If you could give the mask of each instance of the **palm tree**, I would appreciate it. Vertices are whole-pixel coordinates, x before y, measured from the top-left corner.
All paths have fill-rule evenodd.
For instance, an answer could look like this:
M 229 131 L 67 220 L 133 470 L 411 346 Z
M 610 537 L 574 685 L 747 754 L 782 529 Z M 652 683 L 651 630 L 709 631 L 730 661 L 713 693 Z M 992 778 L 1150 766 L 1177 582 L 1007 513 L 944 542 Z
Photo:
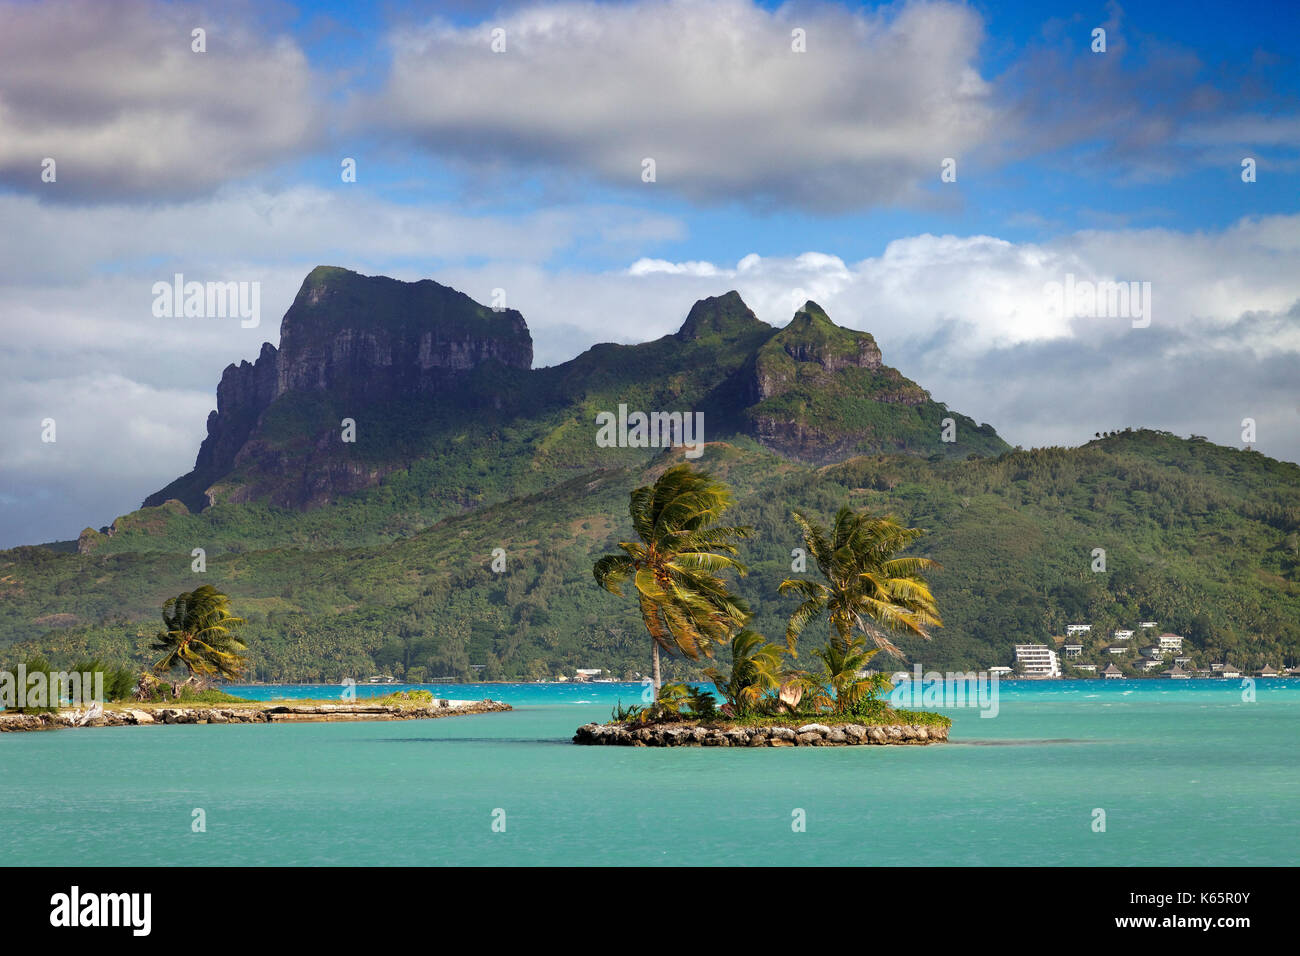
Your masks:
M 650 486 L 639 487 L 630 494 L 629 512 L 638 541 L 619 543 L 623 553 L 603 556 L 593 566 L 593 576 L 602 587 L 621 597 L 621 583 L 630 578 L 636 590 L 641 614 L 652 641 L 653 682 L 657 693 L 661 686 L 660 649 L 696 660 L 703 654 L 711 657 L 714 644 L 725 643 L 750 614 L 741 600 L 731 595 L 719 572 L 733 570 L 743 575 L 747 568 L 735 559 L 735 540 L 751 536 L 752 528 L 714 525 L 733 502 L 728 487 L 683 463 L 668 469 Z
M 706 675 L 735 711 L 735 716 L 743 716 L 753 710 L 765 694 L 780 690 L 782 683 L 782 653 L 779 647 L 766 641 L 762 635 L 743 628 L 732 637 L 731 644 L 732 667 L 729 675 L 724 675 L 716 668 L 706 669 Z
M 865 640 L 860 637 L 853 637 L 847 643 L 832 639 L 823 647 L 815 651 L 823 666 L 817 703 L 829 707 L 837 714 L 844 714 L 853 710 L 858 703 L 889 683 L 884 675 L 861 676 L 867 664 L 880 648 L 866 649 Z M 832 696 L 825 693 L 826 687 L 832 692 Z
M 871 638 L 878 647 L 906 660 L 901 651 L 888 639 L 887 631 L 898 632 L 929 639 L 928 626 L 942 626 L 933 595 L 920 573 L 937 564 L 922 557 L 893 557 L 924 533 L 923 529 L 903 527 L 891 517 L 878 517 L 844 507 L 836 513 L 830 532 L 797 511 L 792 516 L 801 529 L 807 553 L 813 558 L 825 582 L 802 579 L 786 579 L 779 587 L 780 594 L 794 593 L 805 599 L 790 617 L 786 635 L 788 650 L 794 656 L 798 638 L 807 622 L 826 612 L 833 635 L 843 647 L 848 647 L 855 627 Z
M 245 622 L 230 613 L 228 596 L 208 584 L 165 601 L 162 613 L 165 629 L 157 634 L 150 650 L 166 652 L 154 666 L 155 673 L 165 673 L 179 664 L 187 670 L 187 683 L 194 682 L 195 678 L 213 675 L 231 679 L 239 677 L 244 664 L 243 651 L 247 646 L 234 635 L 234 629 Z

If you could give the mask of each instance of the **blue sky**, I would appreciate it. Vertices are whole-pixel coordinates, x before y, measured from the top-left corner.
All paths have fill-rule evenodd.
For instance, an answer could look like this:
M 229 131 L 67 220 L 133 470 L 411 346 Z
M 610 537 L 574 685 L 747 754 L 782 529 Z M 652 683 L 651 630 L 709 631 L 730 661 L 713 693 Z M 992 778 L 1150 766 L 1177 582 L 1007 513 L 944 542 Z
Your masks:
M 0 0 L 0 435 L 0 545 L 63 537 L 106 523 L 191 466 L 223 367 L 258 354 L 310 267 L 324 263 L 411 279 L 431 277 L 485 301 L 500 287 L 530 323 L 539 365 L 564 361 L 599 341 L 638 342 L 675 330 L 695 299 L 737 288 L 764 321 L 783 325 L 801 298 L 816 298 L 840 324 L 874 332 L 889 363 L 1018 445 L 1079 444 L 1100 429 L 1144 424 L 1240 446 L 1242 419 L 1257 420 L 1259 451 L 1300 460 L 1300 189 L 1300 35 L 1288 6 L 1211 3 L 762 3 L 751 0 L 645 0 L 617 3 L 193 3 Z M 259 282 L 265 315 L 259 325 L 155 319 L 148 290 L 178 272 L 203 280 Z M 1154 321 L 1140 328 L 1123 316 L 1048 315 L 1043 290 L 1065 279 L 1151 283 Z M 33 442 L 44 417 L 59 420 L 58 447 Z M 357 160 L 357 182 L 340 180 L 343 158 Z M 1242 158 L 1256 160 L 1256 182 L 1242 182 Z M 192 28 L 206 29 L 206 51 L 191 50 Z M 956 182 L 940 181 L 945 158 L 956 159 Z M 1106 29 L 1106 52 L 1090 49 L 1096 27 Z M 642 182 L 643 159 L 656 160 L 656 181 Z M 58 163 L 54 182 L 40 176 L 45 159 Z M 502 53 L 489 46 L 495 28 L 506 31 Z M 806 51 L 792 50 L 792 30 L 803 30 Z

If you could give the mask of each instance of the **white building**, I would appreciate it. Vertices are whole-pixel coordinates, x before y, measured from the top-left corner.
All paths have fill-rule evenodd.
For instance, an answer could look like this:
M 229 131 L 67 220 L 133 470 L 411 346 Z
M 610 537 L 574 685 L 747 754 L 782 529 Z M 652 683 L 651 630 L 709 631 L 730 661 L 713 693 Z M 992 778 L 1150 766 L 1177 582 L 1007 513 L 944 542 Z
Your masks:
M 1118 656 L 1128 653 L 1129 649 L 1126 645 L 1109 645 L 1106 649 L 1109 654 Z
M 1134 634 L 1134 630 L 1115 630 L 1113 633 L 1113 639 L 1119 641 L 1125 641 L 1131 639 Z
M 1163 646 L 1152 645 L 1150 646 L 1141 648 L 1140 652 L 1143 657 L 1155 660 L 1163 660 L 1166 650 Z
M 1103 672 L 1104 679 L 1124 679 L 1124 674 L 1111 662 Z
M 1010 675 L 1013 669 L 1011 667 L 1003 665 L 998 665 L 987 668 L 990 676 L 996 676 L 1000 678 L 1004 678 Z
M 1015 644 L 1016 662 L 1026 676 L 1047 677 L 1060 677 L 1061 673 L 1058 659 L 1056 653 L 1043 644 Z
M 1149 629 L 1157 627 L 1157 622 L 1153 621 L 1145 621 L 1139 623 L 1139 627 L 1143 629 Z
M 1158 645 L 1163 649 L 1181 651 L 1184 637 L 1170 633 L 1160 634 L 1157 639 Z
M 1083 645 L 1079 643 L 1067 643 L 1063 645 L 1064 658 L 1076 658 L 1082 655 Z
M 1067 635 L 1082 633 L 1090 633 L 1092 625 L 1088 624 L 1069 624 L 1067 627 Z
M 1093 664 L 1079 664 L 1075 666 L 1077 670 L 1091 673 L 1095 673 L 1097 669 L 1097 665 Z

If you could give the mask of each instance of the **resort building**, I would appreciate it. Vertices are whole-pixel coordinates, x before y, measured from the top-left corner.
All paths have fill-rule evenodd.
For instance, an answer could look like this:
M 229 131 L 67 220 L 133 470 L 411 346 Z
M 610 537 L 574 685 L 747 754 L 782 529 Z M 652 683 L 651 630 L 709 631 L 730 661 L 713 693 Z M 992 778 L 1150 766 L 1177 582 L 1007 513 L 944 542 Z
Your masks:
M 1188 666 L 1191 662 L 1191 657 L 1184 655 L 1174 657 L 1174 664 L 1180 666 Z
M 1191 675 L 1175 663 L 1175 665 L 1162 673 L 1161 677 L 1175 679 L 1189 679 Z
M 1114 663 L 1110 663 L 1103 672 L 1104 679 L 1124 679 L 1124 675 Z
M 1175 634 L 1168 633 L 1160 635 L 1157 639 L 1158 644 L 1162 649 L 1182 651 L 1183 637 Z
M 1152 621 L 1139 622 L 1139 628 L 1144 629 L 1152 629 L 1158 626 L 1156 621 Z
M 988 672 L 990 676 L 996 676 L 999 678 L 1007 678 L 1012 672 L 1013 668 L 1005 665 L 997 665 L 988 668 Z
M 1095 673 L 1097 669 L 1097 664 L 1078 664 L 1074 665 L 1075 669 L 1090 673 Z
M 1156 660 L 1162 660 L 1165 653 L 1165 649 L 1157 645 L 1153 645 L 1141 648 L 1140 653 L 1144 657 Z
M 1219 676 L 1228 679 L 1238 679 L 1242 676 L 1240 671 L 1236 668 L 1226 664 L 1223 669 L 1219 672 Z
M 1125 641 L 1133 638 L 1134 630 L 1115 630 L 1112 635 L 1114 640 L 1121 641 Z
M 1088 624 L 1071 624 L 1067 626 L 1067 635 L 1083 633 L 1090 633 L 1092 625 Z
M 1016 644 L 1015 649 L 1017 664 L 1026 676 L 1041 677 L 1060 677 L 1061 673 L 1058 659 L 1056 653 L 1043 644 Z
M 1140 670 L 1146 673 L 1156 670 L 1163 665 L 1162 659 L 1158 658 L 1145 658 L 1137 662 L 1136 666 Z
M 602 673 L 602 669 L 576 669 L 574 680 L 580 682 L 588 682 Z
M 1083 649 L 1083 645 L 1079 643 L 1066 643 L 1063 647 L 1064 656 L 1067 658 L 1078 658 L 1082 653 Z
M 1267 664 L 1260 672 L 1259 676 L 1264 677 L 1275 677 L 1280 676 L 1278 671 Z
M 1109 654 L 1114 655 L 1121 655 L 1125 654 L 1129 651 L 1129 647 L 1122 645 L 1109 645 L 1106 649 Z

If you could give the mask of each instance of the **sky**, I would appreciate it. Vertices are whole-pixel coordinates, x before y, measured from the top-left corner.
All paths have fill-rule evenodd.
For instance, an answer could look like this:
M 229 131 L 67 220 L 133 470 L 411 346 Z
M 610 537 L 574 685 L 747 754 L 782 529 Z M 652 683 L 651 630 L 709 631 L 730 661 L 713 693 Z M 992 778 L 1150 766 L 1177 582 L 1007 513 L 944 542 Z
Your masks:
M 224 366 L 257 357 L 312 266 L 333 265 L 410 280 L 430 277 L 488 303 L 498 288 L 530 324 L 538 366 L 564 362 L 599 341 L 641 342 L 678 329 L 694 300 L 736 289 L 764 322 L 783 326 L 806 298 L 818 301 L 838 324 L 874 333 L 887 363 L 1020 447 L 1083 444 L 1097 432 L 1145 425 L 1300 462 L 1300 36 L 1293 7 L 1218 3 L 760 3 L 750 0 L 476 3 L 162 3 L 155 0 L 0 2 L 0 547 L 68 538 L 108 523 L 193 466 Z M 258 283 L 259 322 L 155 315 L 153 286 L 180 273 L 189 281 Z M 1062 289 L 1125 282 L 1134 302 L 1064 298 Z

